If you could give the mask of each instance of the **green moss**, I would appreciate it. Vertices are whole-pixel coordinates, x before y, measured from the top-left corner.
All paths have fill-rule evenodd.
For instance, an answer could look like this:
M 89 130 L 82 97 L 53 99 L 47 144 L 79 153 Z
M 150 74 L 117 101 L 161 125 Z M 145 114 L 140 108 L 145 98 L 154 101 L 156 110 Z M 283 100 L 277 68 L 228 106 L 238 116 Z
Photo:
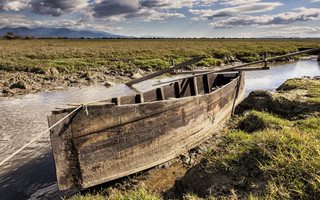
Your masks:
M 196 66 L 203 66 L 207 67 L 214 66 L 220 66 L 223 62 L 223 60 L 214 58 L 206 58 L 204 59 L 203 59 L 196 64 Z
M 241 60 L 243 62 L 249 63 L 255 61 L 259 60 L 259 58 L 255 57 L 242 57 L 238 59 Z
M 275 115 L 273 115 L 269 113 L 256 111 L 252 110 L 250 113 L 239 122 L 238 128 L 247 132 L 252 132 L 265 129 L 266 128 L 273 128 L 280 129 L 287 125 L 291 124 L 290 123 L 289 121 L 281 118 Z

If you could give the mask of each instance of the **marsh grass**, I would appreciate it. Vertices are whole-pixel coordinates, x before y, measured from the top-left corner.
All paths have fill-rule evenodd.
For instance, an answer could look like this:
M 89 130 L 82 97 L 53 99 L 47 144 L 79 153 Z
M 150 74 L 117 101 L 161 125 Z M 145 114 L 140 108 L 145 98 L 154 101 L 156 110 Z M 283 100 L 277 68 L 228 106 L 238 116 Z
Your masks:
M 89 68 L 104 67 L 112 69 L 116 69 L 131 70 L 137 67 L 145 69 L 152 69 L 156 70 L 168 67 L 173 59 L 178 63 L 197 56 L 207 55 L 209 57 L 202 61 L 200 65 L 207 66 L 216 66 L 227 62 L 232 56 L 244 62 L 250 62 L 258 59 L 262 57 L 264 51 L 268 51 L 270 56 L 281 55 L 287 53 L 298 51 L 298 48 L 314 48 L 319 46 L 319 40 L 315 39 L 278 39 L 274 40 L 270 39 L 108 39 L 110 40 L 97 39 L 91 40 L 63 39 L 55 40 L 38 39 L 34 40 L 0 40 L 0 70 L 11 71 L 11 72 L 28 70 L 34 72 L 41 71 L 45 71 L 49 68 L 57 68 L 59 72 L 70 73 L 80 70 L 86 70 Z M 38 70 L 31 70 L 34 68 Z
M 309 102 L 315 103 L 315 104 L 319 105 L 320 101 L 320 83 L 318 80 L 312 79 L 289 79 L 276 90 L 280 93 L 284 93 L 288 91 L 293 90 L 302 89 L 307 91 L 307 96 L 310 97 L 306 100 Z
M 291 121 L 280 118 L 269 113 L 255 111 L 251 111 L 251 113 L 238 121 L 240 127 L 244 120 L 249 119 L 251 123 L 264 124 L 257 129 L 249 129 L 253 132 L 247 132 L 237 129 L 233 130 L 224 137 L 222 143 L 216 148 L 209 149 L 205 155 L 205 159 L 210 163 L 207 167 L 208 172 L 216 173 L 219 172 L 227 173 L 233 176 L 243 175 L 245 180 L 249 180 L 253 176 L 258 179 L 264 178 L 266 188 L 264 194 L 256 195 L 252 194 L 245 198 L 254 199 L 320 199 L 320 120 L 316 117 L 311 117 L 303 120 Z
M 116 189 L 114 189 L 109 192 L 105 191 L 107 190 L 101 189 L 100 191 L 93 193 L 88 193 L 84 195 L 80 194 L 80 193 L 71 197 L 70 200 L 158 200 L 162 199 L 158 195 L 148 191 L 142 186 L 139 187 L 133 190 L 127 191 L 123 191 Z

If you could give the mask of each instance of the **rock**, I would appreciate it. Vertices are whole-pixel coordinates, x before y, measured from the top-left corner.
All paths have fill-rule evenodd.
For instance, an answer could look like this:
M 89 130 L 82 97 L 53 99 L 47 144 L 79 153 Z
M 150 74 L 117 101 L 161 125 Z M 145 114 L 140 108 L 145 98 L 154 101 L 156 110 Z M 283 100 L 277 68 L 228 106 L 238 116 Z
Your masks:
M 79 77 L 82 78 L 83 78 L 87 80 L 92 80 L 93 78 L 93 73 L 90 71 L 84 73 Z
M 105 81 L 107 82 L 103 85 L 106 87 L 111 87 L 115 85 L 115 83 L 110 81 Z
M 59 71 L 55 68 L 51 68 L 49 71 L 51 75 L 56 76 L 60 75 L 59 74 Z
M 10 93 L 10 90 L 8 89 L 3 89 L 2 93 L 6 94 Z
M 27 89 L 27 87 L 26 83 L 23 82 L 23 81 L 19 81 L 15 83 L 10 86 L 10 89 L 18 88 L 19 89 Z
M 131 78 L 136 79 L 141 78 L 143 76 L 139 73 L 137 73 L 133 75 L 132 74 Z

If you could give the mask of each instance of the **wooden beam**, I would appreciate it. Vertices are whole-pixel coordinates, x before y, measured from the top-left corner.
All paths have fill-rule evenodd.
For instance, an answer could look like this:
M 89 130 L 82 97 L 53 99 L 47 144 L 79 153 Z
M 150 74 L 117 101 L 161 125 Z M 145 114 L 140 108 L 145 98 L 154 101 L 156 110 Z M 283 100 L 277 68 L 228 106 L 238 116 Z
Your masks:
M 140 93 L 136 95 L 135 99 L 135 103 L 144 103 L 144 98 L 143 93 Z
M 205 93 L 210 93 L 211 91 L 210 80 L 208 74 L 206 74 L 202 76 L 203 80 L 204 90 Z
M 319 52 L 320 50 L 320 48 L 313 48 L 315 49 L 310 49 L 293 53 L 288 54 L 280 56 L 275 57 L 268 59 L 256 61 L 235 66 L 228 67 L 228 66 L 221 68 L 218 70 L 210 70 L 191 76 L 183 78 L 176 79 L 169 81 L 156 84 L 152 85 L 155 86 L 170 83 L 182 80 L 187 78 L 191 78 L 197 76 L 208 74 L 224 72 L 233 71 L 239 71 L 238 67 L 239 68 L 240 68 L 252 65 L 263 63 L 276 60 L 283 58 L 297 55 L 314 52 Z M 238 70 L 235 70 L 236 69 Z
M 156 93 L 157 99 L 158 101 L 165 100 L 165 97 L 163 87 L 158 88 L 156 89 Z
M 192 80 L 192 84 L 190 84 L 191 94 L 193 96 L 199 95 L 198 94 L 198 90 L 197 81 L 197 77 L 193 77 Z
M 122 97 L 114 97 L 116 98 L 112 98 L 111 102 L 115 104 L 116 105 L 121 105 L 121 99 L 120 98 Z
M 131 81 L 125 84 L 128 86 L 130 86 L 137 83 L 153 78 L 161 75 L 167 73 L 174 71 L 176 69 L 177 69 L 193 64 L 198 62 L 202 59 L 206 57 L 207 56 L 203 56 L 201 57 L 197 57 L 179 64 L 175 65 L 170 67 L 156 72 L 145 76 Z
M 181 86 L 180 82 L 175 82 L 174 85 L 175 96 L 176 98 L 180 98 L 181 96 Z

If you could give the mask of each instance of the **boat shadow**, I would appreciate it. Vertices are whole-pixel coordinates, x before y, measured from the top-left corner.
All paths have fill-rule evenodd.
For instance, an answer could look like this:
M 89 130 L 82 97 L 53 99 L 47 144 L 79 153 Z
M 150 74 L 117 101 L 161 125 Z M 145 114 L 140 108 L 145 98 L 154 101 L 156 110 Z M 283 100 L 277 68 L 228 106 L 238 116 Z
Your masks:
M 55 170 L 53 156 L 51 151 L 39 157 L 24 164 L 17 168 L 13 169 L 9 172 L 2 175 L 0 175 L 0 191 L 1 199 L 11 200 L 26 199 L 61 199 L 61 197 L 66 197 L 72 195 L 77 191 L 69 191 L 63 192 L 58 190 L 57 186 Z

